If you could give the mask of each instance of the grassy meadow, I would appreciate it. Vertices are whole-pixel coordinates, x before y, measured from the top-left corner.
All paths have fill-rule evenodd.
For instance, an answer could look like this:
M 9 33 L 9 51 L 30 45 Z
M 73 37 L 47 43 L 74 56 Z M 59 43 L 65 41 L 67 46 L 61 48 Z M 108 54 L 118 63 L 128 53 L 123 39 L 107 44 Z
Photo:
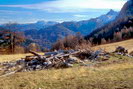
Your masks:
M 72 68 L 62 69 L 54 69 L 38 71 L 28 72 L 24 72 L 18 73 L 4 77 L 0 77 L 0 89 L 133 89 L 133 58 L 129 58 L 129 57 L 112 54 L 111 58 L 108 61 L 102 62 L 97 63 L 95 66 L 89 66 L 91 67 L 85 66 L 76 66 Z M 108 51 L 114 50 L 116 46 L 123 46 L 131 51 L 133 47 L 133 38 L 132 40 L 124 41 L 116 43 L 108 44 L 95 47 L 95 49 L 101 48 L 105 48 Z M 17 55 L 1 55 L 0 57 L 0 61 L 6 61 L 19 59 L 26 56 L 27 55 L 32 55 L 30 54 L 21 54 Z
M 133 87 L 133 83 L 132 85 L 133 79 L 133 63 L 128 62 L 126 63 L 114 64 L 98 67 L 77 67 L 66 69 L 61 69 L 55 70 L 57 69 L 50 70 L 36 71 L 32 72 L 16 73 L 16 74 L 5 77 L 0 78 L 0 89 L 132 89 Z
M 129 39 L 131 40 L 122 41 L 114 43 L 109 44 L 101 45 L 94 47 L 93 48 L 94 50 L 101 49 L 101 48 L 109 52 L 110 52 L 114 51 L 116 47 L 121 46 L 126 47 L 124 48 L 128 49 L 129 52 L 133 51 L 133 39 Z

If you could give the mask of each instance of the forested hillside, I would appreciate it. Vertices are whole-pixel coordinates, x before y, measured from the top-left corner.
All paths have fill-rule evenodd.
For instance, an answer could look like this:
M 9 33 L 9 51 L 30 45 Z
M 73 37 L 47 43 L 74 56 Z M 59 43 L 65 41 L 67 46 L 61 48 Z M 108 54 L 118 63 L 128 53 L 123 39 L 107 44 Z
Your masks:
M 133 11 L 132 7 L 133 9 L 133 4 L 132 0 L 129 1 L 124 5 L 116 19 L 108 24 L 102 27 L 97 29 L 87 36 L 85 37 L 86 39 L 91 41 L 94 44 L 98 44 L 110 42 L 114 42 L 123 40 L 133 38 Z

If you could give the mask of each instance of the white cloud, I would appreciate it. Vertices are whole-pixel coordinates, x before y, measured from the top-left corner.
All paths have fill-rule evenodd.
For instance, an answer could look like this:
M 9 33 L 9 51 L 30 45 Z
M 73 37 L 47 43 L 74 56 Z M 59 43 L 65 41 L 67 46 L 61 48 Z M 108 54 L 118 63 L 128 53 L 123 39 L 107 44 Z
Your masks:
M 83 18 L 87 17 L 87 15 L 77 14 L 75 15 L 74 16 L 74 17 Z
M 111 9 L 120 10 L 126 1 L 120 0 L 57 0 L 55 1 L 49 1 L 41 3 L 36 4 L 22 5 L 0 5 L 0 7 L 18 7 L 32 9 L 37 9 L 46 11 L 51 12 L 82 12 L 87 10 L 85 9 Z

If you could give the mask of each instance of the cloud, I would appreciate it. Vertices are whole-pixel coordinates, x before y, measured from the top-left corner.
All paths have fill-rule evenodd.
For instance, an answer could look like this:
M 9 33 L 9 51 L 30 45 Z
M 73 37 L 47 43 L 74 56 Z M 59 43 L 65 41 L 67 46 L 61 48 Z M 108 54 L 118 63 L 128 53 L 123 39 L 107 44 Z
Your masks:
M 83 12 L 88 10 L 86 9 L 116 9 L 114 10 L 118 9 L 117 10 L 121 9 L 123 5 L 126 1 L 122 0 L 56 0 L 54 1 L 48 1 L 40 3 L 35 4 L 23 5 L 0 5 L 0 7 L 16 7 L 23 8 L 32 9 L 36 9 L 50 12 L 54 13 L 55 11 L 55 13 L 70 12 Z
M 87 17 L 87 15 L 77 14 L 72 16 L 75 16 L 73 17 L 83 18 Z

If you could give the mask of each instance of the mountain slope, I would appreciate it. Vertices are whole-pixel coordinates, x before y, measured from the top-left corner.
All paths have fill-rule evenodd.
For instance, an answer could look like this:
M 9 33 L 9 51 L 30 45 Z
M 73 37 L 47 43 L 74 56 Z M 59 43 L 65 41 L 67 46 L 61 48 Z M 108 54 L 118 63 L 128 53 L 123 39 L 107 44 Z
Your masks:
M 104 39 L 107 41 L 110 40 L 113 42 L 114 41 L 118 41 L 131 38 L 133 37 L 133 8 L 132 10 L 133 6 L 133 2 L 130 0 L 131 1 L 126 1 L 128 2 L 124 5 L 119 14 L 116 18 L 115 20 L 104 26 L 93 31 L 93 32 L 84 38 L 89 39 L 91 38 L 94 44 L 99 44 L 103 42 L 101 42 L 103 38 Z
M 54 25 L 56 26 L 48 27 L 47 29 L 33 30 L 27 30 L 26 29 L 25 34 L 27 37 L 28 38 L 33 41 L 37 43 L 42 47 L 45 47 L 50 48 L 52 44 L 53 43 L 60 39 L 65 37 L 66 36 L 74 34 L 74 32 L 66 28 L 61 25 Z
M 112 10 L 111 9 L 108 13 L 99 17 L 88 20 L 81 21 L 77 22 L 65 22 L 60 25 L 62 25 L 67 28 L 75 32 L 79 32 L 83 35 L 86 35 L 91 32 L 95 29 L 100 27 L 106 24 L 115 19 L 115 18 L 118 14 L 119 13 Z
M 121 10 L 117 18 L 122 18 L 126 16 L 128 17 L 132 17 L 133 15 L 133 1 L 131 0 L 129 0 L 129 1 L 125 3 L 125 4 Z

